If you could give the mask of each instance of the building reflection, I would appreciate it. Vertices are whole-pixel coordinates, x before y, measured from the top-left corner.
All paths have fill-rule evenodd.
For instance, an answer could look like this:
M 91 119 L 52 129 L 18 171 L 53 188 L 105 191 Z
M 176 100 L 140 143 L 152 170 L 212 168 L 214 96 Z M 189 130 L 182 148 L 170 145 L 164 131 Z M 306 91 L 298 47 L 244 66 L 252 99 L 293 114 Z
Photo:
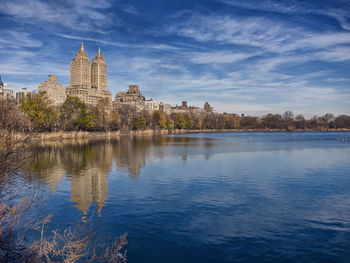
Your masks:
M 172 156 L 177 155 L 186 161 L 189 154 L 199 154 L 204 155 L 205 159 L 209 159 L 209 152 L 207 148 L 211 148 L 211 144 L 199 138 L 173 137 L 139 137 L 123 136 L 112 140 L 67 140 L 52 142 L 47 142 L 35 145 L 32 153 L 28 158 L 24 170 L 27 180 L 34 181 L 38 181 L 48 185 L 53 190 L 58 189 L 60 181 L 66 180 L 70 181 L 70 199 L 74 207 L 75 207 L 85 215 L 87 215 L 93 203 L 100 215 L 105 204 L 108 198 L 108 176 L 114 162 L 117 170 L 122 174 L 127 174 L 131 178 L 135 180 L 140 174 L 143 167 L 148 163 L 161 160 L 170 155 Z

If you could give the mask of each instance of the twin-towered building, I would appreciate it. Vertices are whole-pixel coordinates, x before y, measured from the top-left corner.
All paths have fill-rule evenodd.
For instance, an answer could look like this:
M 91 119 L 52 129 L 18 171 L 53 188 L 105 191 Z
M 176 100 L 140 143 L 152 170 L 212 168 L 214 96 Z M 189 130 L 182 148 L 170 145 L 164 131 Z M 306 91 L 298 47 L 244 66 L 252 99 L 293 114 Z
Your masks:
M 84 49 L 83 43 L 81 43 L 80 50 L 77 51 L 76 57 L 70 61 L 70 86 L 65 88 L 60 84 L 57 83 L 57 76 L 49 75 L 48 81 L 41 83 L 38 89 L 39 93 L 45 92 L 51 101 L 53 105 L 62 105 L 67 97 L 77 97 L 88 105 L 95 105 L 102 99 L 108 99 L 110 106 L 112 102 L 112 96 L 107 87 L 107 65 L 99 47 L 96 55 L 91 63 L 87 53 Z
M 91 63 L 87 53 L 84 49 L 84 46 L 82 42 L 80 49 L 77 53 L 75 57 L 70 63 L 70 74 L 71 78 L 70 82 L 70 86 L 66 88 L 66 92 L 67 96 L 73 96 L 77 97 L 83 101 L 88 104 L 95 105 L 102 99 L 108 99 L 111 106 L 112 100 L 112 96 L 107 87 L 107 65 L 103 57 L 99 48 L 96 55 Z

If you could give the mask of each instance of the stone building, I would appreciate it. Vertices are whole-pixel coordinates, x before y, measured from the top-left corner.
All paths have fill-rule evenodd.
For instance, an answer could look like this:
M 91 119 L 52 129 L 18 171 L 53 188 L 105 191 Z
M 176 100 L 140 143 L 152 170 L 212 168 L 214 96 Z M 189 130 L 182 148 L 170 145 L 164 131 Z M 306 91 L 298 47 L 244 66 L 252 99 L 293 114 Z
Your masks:
M 107 66 L 104 60 L 104 58 L 101 54 L 101 50 L 99 48 L 91 66 L 90 60 L 87 53 L 84 49 L 84 46 L 82 42 L 80 49 L 77 53 L 75 57 L 70 64 L 71 79 L 70 86 L 66 88 L 66 93 L 67 97 L 73 96 L 78 98 L 87 104 L 91 105 L 95 105 L 102 99 L 108 99 L 110 106 L 112 106 L 112 96 L 107 87 Z
M 18 105 L 21 101 L 21 99 L 25 98 L 27 94 L 33 93 L 29 91 L 28 92 L 27 88 L 23 88 L 19 91 L 17 91 L 15 95 L 16 95 L 16 101 Z
M 38 92 L 41 93 L 45 93 L 51 101 L 52 105 L 57 106 L 59 106 L 63 104 L 66 99 L 66 91 L 62 84 L 58 84 L 57 81 L 57 77 L 53 75 L 49 75 L 47 81 L 41 83 L 38 88 Z
M 107 88 L 107 66 L 103 56 L 101 55 L 101 51 L 99 47 L 97 55 L 94 58 L 92 63 L 91 72 L 91 87 L 98 90 L 103 91 L 108 91 Z
M 145 101 L 145 97 L 140 93 L 138 85 L 129 85 L 129 88 L 127 92 L 119 92 L 115 97 L 114 104 L 114 108 L 117 108 L 123 105 L 130 105 L 131 107 L 135 107 L 137 111 L 141 111 L 144 109 Z
M 73 87 L 83 87 L 90 88 L 91 86 L 91 65 L 90 60 L 88 56 L 88 53 L 84 50 L 84 46 L 82 42 L 79 50 L 78 50 L 76 55 L 74 59 L 70 61 L 70 86 Z

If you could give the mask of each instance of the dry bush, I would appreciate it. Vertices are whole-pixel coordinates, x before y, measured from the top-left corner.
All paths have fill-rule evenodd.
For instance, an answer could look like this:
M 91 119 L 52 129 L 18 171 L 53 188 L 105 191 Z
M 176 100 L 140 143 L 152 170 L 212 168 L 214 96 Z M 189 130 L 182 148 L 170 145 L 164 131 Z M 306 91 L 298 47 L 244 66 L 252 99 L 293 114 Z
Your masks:
M 10 132 L 23 132 L 28 130 L 30 124 L 27 115 L 20 111 L 14 100 L 4 100 L 0 98 L 0 130 L 6 130 Z
M 73 229 L 69 227 L 63 231 L 55 230 L 47 233 L 47 225 L 50 221 L 52 216 L 47 216 L 40 220 L 30 221 L 24 224 L 24 216 L 33 203 L 34 199 L 25 198 L 18 204 L 10 206 L 4 203 L 0 203 L 0 262 L 45 262 L 49 263 L 56 262 L 72 263 L 77 262 L 91 262 L 126 263 L 126 252 L 125 248 L 126 242 L 126 234 L 115 240 L 109 244 L 99 245 L 94 248 L 90 248 L 91 240 L 94 234 L 86 234 L 87 230 L 87 224 L 79 226 Z M 27 234 L 34 231 L 38 232 L 40 236 L 38 239 L 28 239 Z

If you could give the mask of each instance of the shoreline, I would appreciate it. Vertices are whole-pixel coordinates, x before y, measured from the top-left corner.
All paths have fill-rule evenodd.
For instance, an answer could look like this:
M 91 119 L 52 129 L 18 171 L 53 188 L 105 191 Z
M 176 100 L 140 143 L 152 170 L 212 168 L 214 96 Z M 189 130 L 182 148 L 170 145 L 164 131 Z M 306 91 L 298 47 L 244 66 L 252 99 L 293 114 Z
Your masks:
M 190 130 L 179 130 L 177 129 L 172 131 L 164 130 L 156 130 L 146 129 L 148 130 L 132 131 L 125 131 L 103 132 L 93 132 L 81 131 L 65 132 L 35 133 L 30 133 L 18 134 L 19 141 L 24 137 L 30 142 L 53 141 L 69 139 L 87 139 L 106 138 L 108 139 L 117 138 L 121 136 L 144 136 L 167 135 L 185 134 L 206 133 L 213 133 L 236 132 L 310 132 L 314 131 L 325 132 L 350 131 L 350 129 L 340 129 L 318 130 L 293 130 L 289 131 L 284 129 L 212 129 Z

